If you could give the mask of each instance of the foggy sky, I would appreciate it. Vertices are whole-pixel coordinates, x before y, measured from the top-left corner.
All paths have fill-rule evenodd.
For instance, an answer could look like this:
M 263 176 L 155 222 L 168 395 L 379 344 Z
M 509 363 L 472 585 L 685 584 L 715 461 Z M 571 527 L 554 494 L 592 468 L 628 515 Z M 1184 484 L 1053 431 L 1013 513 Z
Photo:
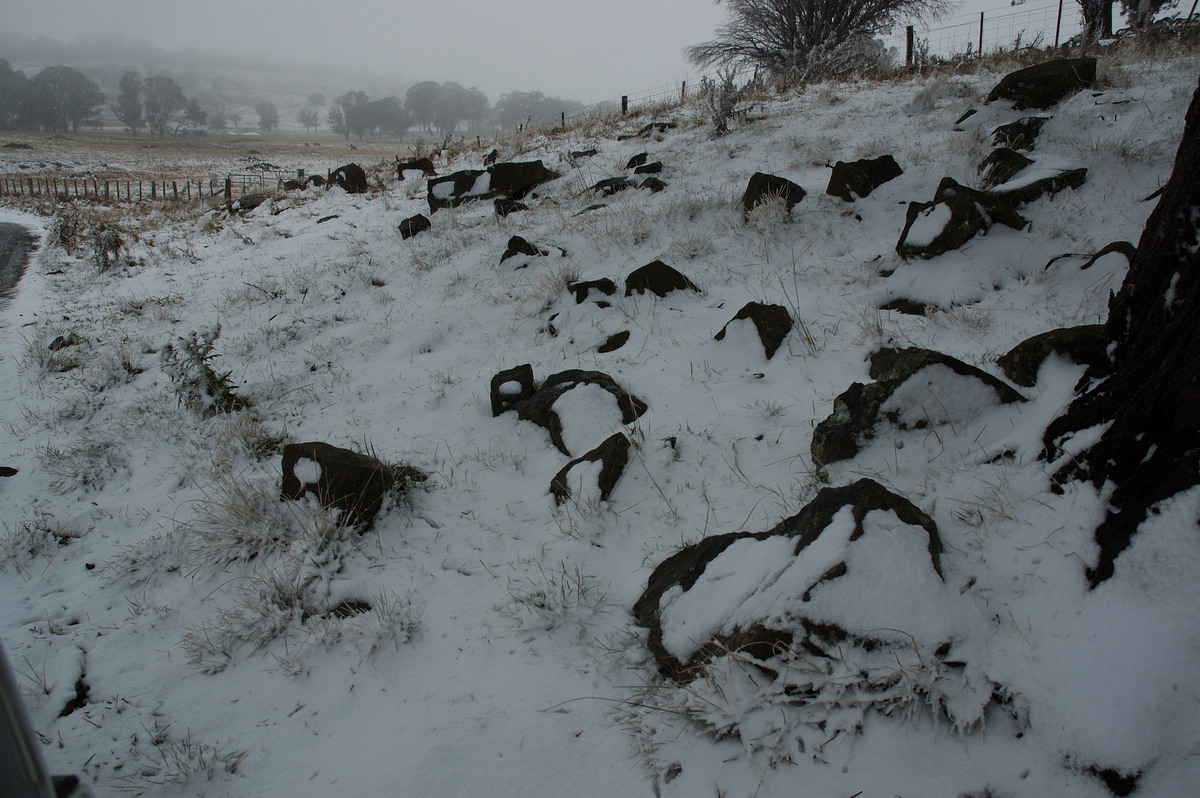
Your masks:
M 116 34 L 147 41 L 167 51 L 189 48 L 236 53 L 254 53 L 274 61 L 330 64 L 365 69 L 382 77 L 400 77 L 405 82 L 452 80 L 484 91 L 493 102 L 508 91 L 536 91 L 589 103 L 637 92 L 700 74 L 682 60 L 681 48 L 710 38 L 725 16 L 724 8 L 706 0 L 408 0 L 32 0 L 3 0 L 0 23 L 7 33 L 50 37 L 64 43 Z
M 726 7 L 707 0 L 206 0 L 3 0 L 0 23 L 6 33 L 50 37 L 64 43 L 116 34 L 147 41 L 165 51 L 188 49 L 255 55 L 282 63 L 324 64 L 360 69 L 405 85 L 423 80 L 452 81 L 484 91 L 492 102 L 509 91 L 537 91 L 589 104 L 672 84 L 683 79 L 697 80 L 702 72 L 683 61 L 682 48 L 714 37 L 715 29 L 727 19 Z M 1008 0 L 961 0 L 953 13 L 956 22 L 983 9 L 1009 12 Z M 1055 0 L 1029 0 L 1027 7 L 1049 5 Z

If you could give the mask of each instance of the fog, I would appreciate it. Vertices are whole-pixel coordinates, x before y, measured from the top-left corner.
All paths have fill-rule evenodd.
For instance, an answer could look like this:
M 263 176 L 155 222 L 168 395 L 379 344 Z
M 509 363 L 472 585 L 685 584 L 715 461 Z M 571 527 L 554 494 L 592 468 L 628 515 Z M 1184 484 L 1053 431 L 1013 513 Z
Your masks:
M 369 0 L 326 1 L 300 0 L 206 0 L 202 2 L 147 0 L 4 0 L 3 25 L 6 33 L 28 36 L 47 36 L 65 43 L 115 34 L 145 40 L 167 51 L 189 48 L 260 56 L 277 62 L 316 63 L 360 69 L 407 84 L 423 80 L 453 81 L 485 91 L 492 101 L 508 91 L 536 91 L 590 103 L 670 83 L 698 73 L 683 61 L 681 49 L 710 37 L 724 18 L 724 8 L 708 0 L 605 0 L 601 2 L 526 0 L 432 0 L 422 3 Z

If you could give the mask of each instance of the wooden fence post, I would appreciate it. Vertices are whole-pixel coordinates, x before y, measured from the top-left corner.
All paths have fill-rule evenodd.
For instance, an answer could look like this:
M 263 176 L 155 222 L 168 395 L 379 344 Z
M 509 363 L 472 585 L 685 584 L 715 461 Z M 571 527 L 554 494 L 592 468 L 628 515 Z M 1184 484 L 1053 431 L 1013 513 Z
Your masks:
M 687 88 L 687 84 L 686 80 L 681 82 L 680 97 L 681 103 L 686 102 Z
M 915 57 L 914 47 L 915 41 L 915 26 L 909 25 L 906 29 L 906 66 L 913 66 Z
M 984 18 L 985 12 L 981 11 L 980 13 L 979 28 L 979 41 L 978 56 L 983 56 L 984 26 Z
M 1064 0 L 1059 0 L 1056 24 L 1054 45 L 1055 49 L 1059 46 L 1063 9 Z
M 227 176 L 225 183 L 225 188 L 224 195 L 226 202 L 232 202 L 232 180 L 231 176 Z
M 623 94 L 621 98 L 622 114 L 623 116 L 628 114 L 628 96 Z
M 177 181 L 172 181 L 173 195 L 174 200 L 178 202 L 179 195 Z

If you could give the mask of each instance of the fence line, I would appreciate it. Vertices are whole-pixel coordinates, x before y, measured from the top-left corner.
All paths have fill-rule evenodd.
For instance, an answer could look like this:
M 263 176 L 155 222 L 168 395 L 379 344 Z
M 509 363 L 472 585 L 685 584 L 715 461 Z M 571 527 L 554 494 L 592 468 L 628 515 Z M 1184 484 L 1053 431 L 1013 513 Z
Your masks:
M 0 197 L 52 197 L 61 200 L 85 199 L 102 202 L 181 201 L 185 202 L 211 200 L 230 202 L 236 197 L 254 191 L 282 191 L 285 179 L 282 172 L 260 173 L 230 174 L 222 178 L 140 180 L 126 179 L 74 178 L 51 176 L 0 176 Z

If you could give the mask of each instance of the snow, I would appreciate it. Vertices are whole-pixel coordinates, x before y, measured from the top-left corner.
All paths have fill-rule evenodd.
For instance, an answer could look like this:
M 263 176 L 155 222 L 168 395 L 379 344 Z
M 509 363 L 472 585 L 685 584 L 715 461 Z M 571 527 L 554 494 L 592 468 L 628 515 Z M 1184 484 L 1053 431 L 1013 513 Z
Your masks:
M 856 457 L 825 469 L 834 487 L 869 476 L 931 515 L 944 544 L 938 580 L 918 529 L 873 511 L 856 541 L 844 511 L 803 559 L 790 556 L 795 540 L 737 541 L 690 591 L 662 596 L 675 653 L 717 631 L 783 613 L 799 589 L 843 557 L 849 573 L 813 588 L 807 611 L 884 636 L 890 648 L 788 675 L 829 699 L 804 705 L 755 667 L 726 656 L 686 690 L 663 680 L 630 613 L 653 569 L 678 548 L 718 533 L 767 530 L 799 510 L 824 484 L 808 453 L 813 429 L 851 382 L 867 382 L 867 355 L 883 346 L 935 348 L 1003 378 L 993 361 L 1021 340 L 1053 328 L 1103 321 L 1128 263 L 1107 257 L 1085 272 L 1059 255 L 1137 239 L 1155 203 L 1140 202 L 1167 179 L 1200 62 L 1189 55 L 1152 64 L 1103 64 L 1119 106 L 1086 92 L 1056 108 L 1034 152 L 1040 163 L 1079 162 L 1090 170 L 1083 187 L 1025 205 L 1030 229 L 997 228 L 934 260 L 905 263 L 894 252 L 908 201 L 925 201 L 945 175 L 967 184 L 990 147 L 990 129 L 1021 114 L 991 107 L 957 131 L 952 121 L 1001 77 L 996 73 L 821 86 L 760 100 L 730 135 L 711 141 L 702 107 L 663 112 L 681 126 L 655 138 L 616 142 L 649 118 L 522 140 L 518 160 L 540 159 L 564 176 L 541 187 L 529 210 L 501 220 L 485 201 L 437 212 L 430 232 L 402 241 L 397 222 L 427 209 L 424 180 L 393 181 L 377 194 L 308 191 L 272 199 L 245 216 L 145 213 L 122 224 L 131 262 L 98 274 L 85 247 L 73 256 L 48 241 L 49 222 L 2 209 L 0 220 L 30 224 L 44 240 L 17 292 L 0 307 L 0 464 L 20 471 L 0 481 L 0 633 L 54 772 L 81 774 L 99 790 L 162 796 L 307 795 L 887 795 L 1108 796 L 1090 767 L 1140 773 L 1139 795 L 1189 795 L 1200 781 L 1197 646 L 1200 489 L 1165 501 L 1116 563 L 1115 577 L 1089 593 L 1084 576 L 1109 489 L 1071 482 L 1055 493 L 1041 451 L 1044 427 L 1067 406 L 1083 368 L 1052 356 L 1022 403 L 1000 404 L 990 388 L 937 366 L 920 371 L 886 407 L 904 426 L 882 426 Z M 332 532 L 314 501 L 281 503 L 278 439 L 325 441 L 422 468 L 429 482 L 388 503 L 363 535 Z M 571 470 L 573 500 L 557 507 L 547 487 L 568 459 L 536 424 L 489 411 L 492 376 L 528 362 L 539 380 L 566 369 L 602 370 L 651 409 L 627 426 L 611 393 L 581 384 L 555 402 L 574 457 L 619 431 L 630 437 L 629 465 L 608 501 L 599 502 L 595 462 Z M 254 409 L 204 418 L 183 404 L 158 359 L 164 345 L 220 324 L 211 364 Z M 575 305 L 570 280 L 623 277 L 659 257 L 703 288 L 663 297 L 614 295 Z M 906 172 L 852 205 L 822 194 L 830 163 L 892 152 Z M 584 215 L 579 190 L 615 173 L 641 150 L 667 165 L 665 192 L 625 191 Z M 778 173 L 809 190 L 790 214 L 758 213 L 745 225 L 738 199 L 754 171 Z M 770 361 L 747 320 L 712 338 L 747 301 L 783 304 L 798 324 Z M 898 676 L 887 706 L 849 707 L 836 683 L 853 684 L 859 667 Z M 566 251 L 516 270 L 496 267 L 512 234 Z M 936 671 L 926 653 L 947 640 L 963 668 Z M 921 317 L 876 309 L 898 297 L 929 307 Z M 81 676 L 89 689 L 87 706 L 60 717 Z M 466 153 L 438 173 L 473 168 L 482 153 Z M 51 353 L 49 342 L 75 331 L 84 343 Z M 607 355 L 595 348 L 622 330 L 630 341 Z M 1066 449 L 1074 455 L 1103 432 L 1079 432 Z M 574 166 L 561 154 L 593 147 L 601 153 Z
M 918 214 L 909 230 L 905 240 L 908 245 L 914 247 L 920 247 L 929 245 L 940 235 L 952 218 L 950 206 L 944 203 L 936 203 Z

